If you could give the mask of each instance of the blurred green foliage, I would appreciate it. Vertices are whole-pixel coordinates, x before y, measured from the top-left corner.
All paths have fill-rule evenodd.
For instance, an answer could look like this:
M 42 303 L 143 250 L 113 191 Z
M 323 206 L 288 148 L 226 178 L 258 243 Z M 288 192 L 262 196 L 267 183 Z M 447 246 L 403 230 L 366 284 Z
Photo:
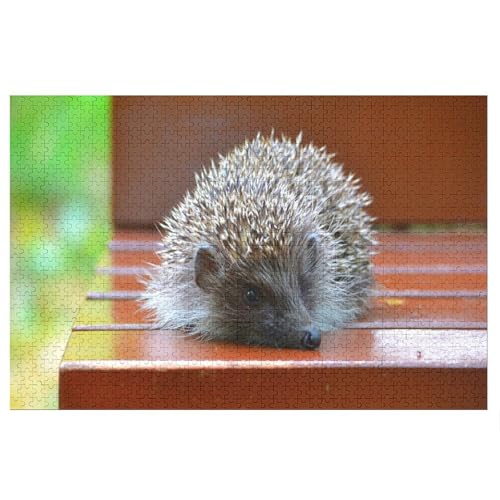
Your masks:
M 110 119 L 111 103 L 109 97 L 77 96 L 72 97 L 16 96 L 11 98 L 11 363 L 11 408 L 57 408 L 57 390 L 58 366 L 74 316 L 90 283 L 94 268 L 111 234 L 110 199 Z

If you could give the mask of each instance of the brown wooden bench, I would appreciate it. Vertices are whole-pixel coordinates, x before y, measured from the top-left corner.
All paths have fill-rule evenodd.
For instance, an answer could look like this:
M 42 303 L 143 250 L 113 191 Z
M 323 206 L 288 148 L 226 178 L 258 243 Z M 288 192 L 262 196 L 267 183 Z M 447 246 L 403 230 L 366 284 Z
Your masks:
M 469 224 L 486 222 L 486 99 L 481 97 L 271 98 L 122 98 L 114 99 L 113 136 L 113 212 L 116 231 L 73 328 L 60 368 L 60 408 L 486 408 L 486 233 Z M 139 279 L 146 263 L 155 261 L 160 236 L 151 223 L 160 220 L 192 184 L 192 170 L 259 130 L 268 131 L 272 128 L 294 136 L 302 128 L 306 140 L 324 144 L 362 178 L 364 186 L 376 197 L 373 212 L 381 223 L 380 248 L 374 262 L 378 286 L 370 313 L 340 332 L 324 337 L 319 351 L 304 351 L 201 342 L 174 332 L 151 330 L 137 300 L 141 287 Z M 440 232 L 407 232 L 408 223 L 455 223 L 454 227 L 440 226 Z

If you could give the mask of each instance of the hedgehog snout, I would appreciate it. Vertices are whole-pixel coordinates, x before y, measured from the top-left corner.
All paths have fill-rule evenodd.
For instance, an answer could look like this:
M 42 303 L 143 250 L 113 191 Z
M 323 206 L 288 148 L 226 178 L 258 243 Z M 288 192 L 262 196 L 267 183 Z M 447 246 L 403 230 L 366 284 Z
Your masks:
M 321 340 L 321 335 L 319 330 L 316 326 L 312 326 L 305 330 L 302 339 L 302 344 L 304 348 L 310 349 L 314 349 L 320 346 Z

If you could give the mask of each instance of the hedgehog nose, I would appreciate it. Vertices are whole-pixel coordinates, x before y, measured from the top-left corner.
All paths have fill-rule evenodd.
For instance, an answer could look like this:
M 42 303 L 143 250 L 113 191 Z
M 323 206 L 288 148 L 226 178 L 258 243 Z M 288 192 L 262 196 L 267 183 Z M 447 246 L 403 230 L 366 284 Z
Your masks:
M 316 348 L 320 345 L 321 341 L 321 337 L 319 329 L 315 327 L 312 327 L 306 330 L 302 339 L 302 344 L 305 348 L 312 349 Z

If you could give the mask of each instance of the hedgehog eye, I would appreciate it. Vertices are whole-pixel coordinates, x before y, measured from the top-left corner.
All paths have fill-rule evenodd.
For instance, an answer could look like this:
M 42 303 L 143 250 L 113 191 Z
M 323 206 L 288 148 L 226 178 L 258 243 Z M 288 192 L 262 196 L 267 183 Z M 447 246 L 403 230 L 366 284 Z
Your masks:
M 260 300 L 261 299 L 261 295 L 259 291 L 256 287 L 250 287 L 245 290 L 244 296 L 245 300 L 249 305 L 253 305 L 257 304 Z

